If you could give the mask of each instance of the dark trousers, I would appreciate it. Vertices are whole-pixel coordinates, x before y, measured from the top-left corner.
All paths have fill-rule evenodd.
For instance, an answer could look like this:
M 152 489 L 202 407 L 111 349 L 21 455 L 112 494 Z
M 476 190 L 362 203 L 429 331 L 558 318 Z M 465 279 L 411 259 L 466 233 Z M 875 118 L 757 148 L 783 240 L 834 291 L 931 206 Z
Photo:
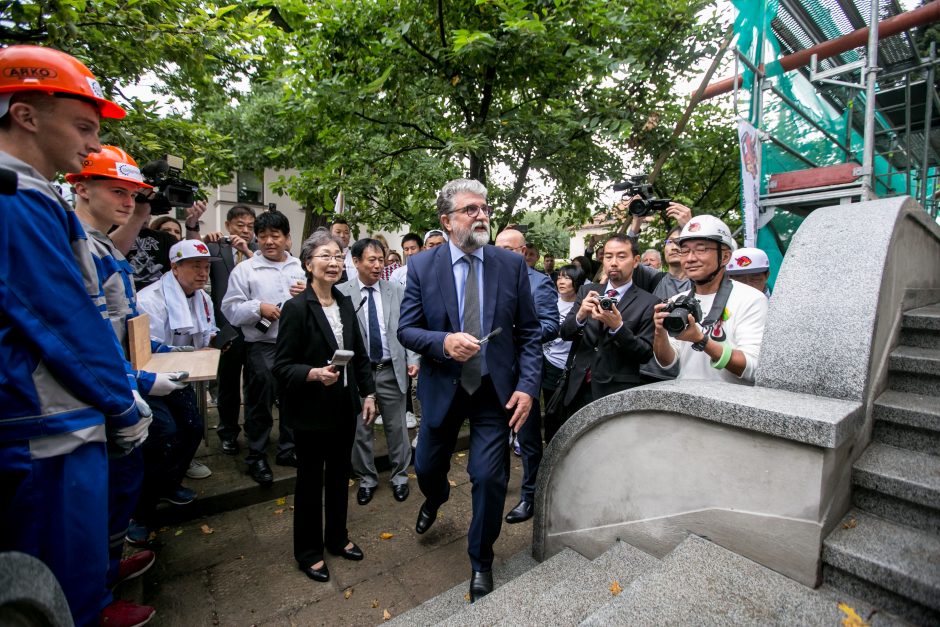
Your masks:
M 40 559 L 55 575 L 66 597 L 75 625 L 96 625 L 106 596 L 108 503 L 108 466 L 105 442 L 89 442 L 68 453 L 47 458 L 33 459 L 28 441 L 0 442 L 0 551 L 19 551 Z
M 148 439 L 143 443 L 144 469 L 143 485 L 133 519 L 142 524 L 150 527 L 159 498 L 179 488 L 203 435 L 203 419 L 198 410 L 196 398 L 192 385 L 164 396 L 151 396 L 145 397 L 153 413 L 153 421 L 150 425 Z
M 109 528 L 109 561 L 107 581 L 109 587 L 113 585 L 117 578 L 120 561 L 123 555 L 124 542 L 129 522 L 137 505 L 143 483 L 144 471 L 144 459 L 142 451 L 140 446 L 124 457 L 111 457 L 108 461 L 108 506 Z
M 558 388 L 559 380 L 564 372 L 562 368 L 558 368 L 543 358 L 542 383 L 542 393 L 546 406 Z M 557 409 L 553 412 L 548 412 L 543 416 L 545 444 L 550 443 L 555 434 L 561 426 L 567 420 L 568 414 L 562 402 L 558 404 Z
M 272 371 L 276 349 L 274 343 L 260 342 L 246 342 L 246 388 L 244 428 L 249 450 L 246 461 L 250 461 L 265 457 L 273 422 L 272 410 L 276 397 L 276 383 Z M 284 453 L 295 446 L 293 433 L 282 418 L 279 427 L 279 441 L 277 454 Z
M 308 568 L 323 559 L 325 547 L 334 551 L 341 550 L 349 542 L 346 524 L 348 504 L 348 484 L 351 471 L 350 459 L 355 430 L 354 417 L 349 415 L 349 424 L 329 430 L 308 431 L 300 430 L 295 432 L 295 449 L 298 460 L 294 507 L 294 557 L 302 568 Z
M 508 481 L 509 458 L 508 454 L 509 416 L 500 402 L 489 376 L 485 376 L 479 389 L 471 396 L 459 387 L 448 412 L 438 427 L 431 427 L 426 420 L 421 423 L 415 459 L 415 468 L 419 486 L 431 507 L 438 507 L 448 500 L 450 488 L 447 476 L 450 466 L 450 461 L 462 423 L 469 417 L 471 430 L 468 470 L 472 487 L 472 518 L 468 535 L 468 552 L 473 570 L 483 572 L 492 570 L 493 546 L 500 533 Z
M 582 380 L 580 387 L 576 395 L 572 401 L 566 408 L 569 416 L 573 414 L 591 402 L 609 395 L 641 385 L 639 382 L 613 382 L 601 383 L 594 380 L 587 382 Z
M 239 422 L 239 417 L 242 401 L 242 371 L 245 365 L 246 355 L 246 346 L 243 336 L 239 330 L 237 337 L 232 340 L 228 349 L 220 355 L 217 378 L 218 382 L 217 407 L 219 416 L 219 426 L 216 434 L 222 439 L 236 439 L 240 433 Z
M 534 493 L 539 466 L 543 455 L 542 432 L 541 434 L 542 418 L 539 397 L 533 398 L 533 404 L 527 419 L 518 432 L 517 439 L 520 446 L 523 466 L 523 479 L 521 487 L 521 500 L 531 503 L 534 499 Z

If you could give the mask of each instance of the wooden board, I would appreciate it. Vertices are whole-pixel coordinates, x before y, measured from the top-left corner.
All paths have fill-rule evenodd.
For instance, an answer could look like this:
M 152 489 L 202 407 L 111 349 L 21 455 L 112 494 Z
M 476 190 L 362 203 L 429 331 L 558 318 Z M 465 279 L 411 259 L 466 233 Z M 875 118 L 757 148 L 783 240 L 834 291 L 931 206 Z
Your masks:
M 152 353 L 151 348 L 149 328 L 149 314 L 143 313 L 138 316 L 127 321 L 129 359 L 134 369 L 138 370 L 143 369 L 143 364 L 149 363 Z
M 140 369 L 155 373 L 185 371 L 189 372 L 188 381 L 194 382 L 215 380 L 217 376 L 218 364 L 221 352 L 217 349 L 208 348 L 191 352 L 174 352 L 153 354 L 150 360 Z
M 768 192 L 775 193 L 835 185 L 854 183 L 861 176 L 857 172 L 861 165 L 854 163 L 845 163 L 836 165 L 772 174 L 768 186 Z

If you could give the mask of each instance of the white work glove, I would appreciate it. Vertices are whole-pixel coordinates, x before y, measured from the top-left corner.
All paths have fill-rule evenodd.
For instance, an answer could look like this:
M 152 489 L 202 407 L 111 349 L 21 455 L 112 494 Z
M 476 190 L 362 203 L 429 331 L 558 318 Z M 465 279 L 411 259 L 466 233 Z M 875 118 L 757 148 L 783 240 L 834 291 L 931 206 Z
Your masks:
M 195 352 L 195 347 L 191 345 L 185 345 L 181 346 L 170 346 L 170 352 Z
M 156 373 L 156 379 L 150 391 L 150 395 L 157 396 L 164 396 L 176 391 L 184 388 L 189 384 L 184 380 L 186 373 L 180 370 L 179 372 L 163 373 Z
M 133 390 L 134 401 L 140 417 L 136 424 L 111 431 L 107 436 L 109 446 L 117 457 L 129 454 L 133 449 L 142 445 L 148 435 L 148 428 L 152 421 L 152 410 L 137 390 Z

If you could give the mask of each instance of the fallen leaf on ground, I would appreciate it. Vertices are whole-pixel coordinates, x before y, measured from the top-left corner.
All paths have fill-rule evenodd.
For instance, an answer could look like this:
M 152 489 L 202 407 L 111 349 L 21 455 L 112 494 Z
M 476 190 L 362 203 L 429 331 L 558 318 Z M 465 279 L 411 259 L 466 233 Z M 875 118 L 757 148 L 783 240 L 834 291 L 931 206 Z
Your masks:
M 387 621 L 391 619 L 393 617 L 392 616 L 388 609 L 383 610 L 383 620 Z
M 466 453 L 458 453 L 457 456 L 459 458 L 465 457 L 466 455 Z
M 286 505 L 286 501 L 287 501 L 286 497 L 282 497 L 277 499 L 276 499 L 275 503 L 277 504 L 275 505 Z
M 282 508 L 280 509 L 273 510 L 275 515 L 280 515 L 284 513 L 285 510 Z
M 215 531 L 207 524 L 203 524 L 200 528 L 203 533 L 207 535 L 211 534 Z
M 622 588 L 618 581 L 614 580 L 610 586 L 610 591 L 613 596 L 618 596 L 622 592 Z
M 455 481 L 451 480 L 449 480 L 449 482 L 450 486 L 455 487 L 457 485 Z
M 375 598 L 372 602 L 372 608 L 377 608 L 379 605 L 379 601 L 376 599 Z
M 841 622 L 844 627 L 869 627 L 869 623 L 862 619 L 853 608 L 844 603 L 839 602 L 838 606 L 839 610 L 843 612 L 846 616 Z
M 464 599 L 469 602 L 470 600 L 470 596 L 469 592 L 464 594 Z
M 856 527 L 857 525 L 857 521 L 855 518 L 851 518 L 851 519 L 844 523 L 842 526 L 843 529 L 851 529 Z
M 382 532 L 379 537 L 383 540 L 387 540 L 393 538 L 394 534 L 386 532 Z
M 349 599 L 352 596 L 353 592 L 353 588 L 348 588 L 344 591 L 343 595 L 345 599 Z
M 355 480 L 351 479 L 350 479 L 348 483 L 348 487 L 352 487 L 355 486 Z
M 179 536 L 183 534 L 183 529 L 177 529 L 174 534 L 175 536 Z
M 411 479 L 417 479 L 417 478 L 416 474 L 412 473 L 408 473 L 407 477 L 408 476 Z

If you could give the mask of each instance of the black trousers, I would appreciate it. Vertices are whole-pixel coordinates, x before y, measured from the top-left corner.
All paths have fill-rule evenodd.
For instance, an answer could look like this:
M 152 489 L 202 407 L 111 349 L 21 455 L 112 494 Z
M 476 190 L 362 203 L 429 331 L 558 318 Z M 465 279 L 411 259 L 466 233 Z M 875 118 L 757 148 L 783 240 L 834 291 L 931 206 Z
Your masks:
M 545 404 L 547 405 L 549 401 L 557 390 L 559 379 L 563 373 L 563 369 L 556 367 L 543 358 L 542 385 L 542 392 Z M 566 421 L 569 414 L 563 403 L 558 403 L 557 409 L 553 412 L 546 412 L 543 418 L 545 443 L 550 443 L 555 434 L 561 426 Z
M 351 472 L 351 454 L 355 431 L 355 416 L 350 416 L 347 424 L 327 430 L 309 431 L 295 430 L 295 450 L 298 461 L 294 508 L 294 557 L 302 568 L 308 568 L 324 558 L 324 548 L 339 551 L 349 542 L 346 524 L 348 505 L 348 484 Z
M 228 349 L 220 355 L 218 370 L 218 391 L 217 406 L 219 417 L 219 426 L 216 434 L 222 439 L 234 439 L 238 437 L 240 431 L 239 424 L 239 417 L 242 401 L 242 371 L 246 362 L 246 347 L 243 335 L 238 330 L 238 335 L 231 343 Z

